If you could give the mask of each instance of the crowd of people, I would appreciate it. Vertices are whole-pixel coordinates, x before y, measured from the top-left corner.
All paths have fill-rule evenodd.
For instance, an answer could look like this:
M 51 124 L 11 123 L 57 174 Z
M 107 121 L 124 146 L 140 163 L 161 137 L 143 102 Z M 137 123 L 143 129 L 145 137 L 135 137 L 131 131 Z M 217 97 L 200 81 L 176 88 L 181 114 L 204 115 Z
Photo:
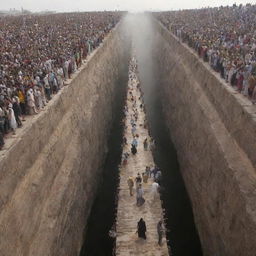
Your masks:
M 148 129 L 147 120 L 145 114 L 145 105 L 143 99 L 143 95 L 137 73 L 137 60 L 133 57 L 130 63 L 129 70 L 129 82 L 127 96 L 127 104 L 124 108 L 124 112 L 125 116 L 124 120 L 125 126 L 125 134 L 129 136 L 127 138 L 124 134 L 123 142 L 124 149 L 122 157 L 122 166 L 127 166 L 129 157 L 134 159 L 138 152 L 139 143 L 143 143 L 142 150 L 147 154 L 145 151 L 150 151 L 154 150 L 155 143 L 153 138 L 148 134 L 147 129 Z M 137 176 L 128 176 L 127 183 L 129 190 L 129 195 L 133 196 L 135 190 L 136 196 L 136 206 L 141 207 L 146 201 L 143 187 L 148 185 L 150 183 L 151 199 L 153 204 L 159 198 L 159 194 L 162 177 L 161 170 L 156 165 L 148 164 L 144 169 L 137 173 Z M 141 218 L 137 224 L 137 228 L 138 238 L 147 239 L 146 234 L 147 229 L 145 221 Z M 157 223 L 158 243 L 161 247 L 164 233 L 164 225 L 162 219 Z M 144 129 L 146 132 L 140 132 Z
M 221 77 L 238 91 L 250 99 L 254 105 L 256 102 L 256 5 L 246 4 L 248 5 L 234 5 L 230 7 L 206 8 L 201 9 L 164 12 L 155 14 L 158 19 L 181 40 L 193 48 L 204 61 L 209 63 L 212 68 L 217 72 L 219 72 Z
M 0 150 L 4 145 L 4 136 L 12 131 L 15 134 L 16 127 L 21 127 L 26 115 L 37 114 L 65 84 L 65 80 L 71 78 L 71 74 L 75 72 L 81 65 L 83 60 L 101 43 L 104 38 L 120 19 L 123 12 L 91 12 L 89 13 L 78 13 L 39 15 L 27 15 L 0 17 Z

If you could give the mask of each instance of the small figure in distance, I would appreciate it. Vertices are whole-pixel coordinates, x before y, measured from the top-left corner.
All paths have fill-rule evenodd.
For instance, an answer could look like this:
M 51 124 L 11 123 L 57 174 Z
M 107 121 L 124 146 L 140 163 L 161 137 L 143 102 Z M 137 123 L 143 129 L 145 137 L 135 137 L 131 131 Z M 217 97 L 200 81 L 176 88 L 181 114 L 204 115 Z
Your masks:
M 154 177 L 152 178 L 155 179 L 156 174 L 158 170 L 157 167 L 158 166 L 155 166 L 151 168 L 150 173 L 150 177 Z
M 144 150 L 147 151 L 148 149 L 148 142 L 147 138 L 146 138 L 143 143 L 144 147 Z
M 161 246 L 162 244 L 162 239 L 164 235 L 164 228 L 162 220 L 160 220 L 157 225 L 158 240 L 158 245 Z
M 147 183 L 148 181 L 149 176 L 147 172 L 143 172 L 142 174 L 142 178 L 144 183 Z
M 155 147 L 155 142 L 153 138 L 151 138 L 150 141 L 150 150 L 153 151 Z
M 130 195 L 131 196 L 133 196 L 133 192 L 134 182 L 132 177 L 130 176 L 127 181 L 128 187 L 129 187 Z
M 135 145 L 132 145 L 131 148 L 131 152 L 134 156 L 137 152 L 137 150 Z
M 137 142 L 136 138 L 134 138 L 131 144 L 131 151 L 134 156 L 137 152 L 138 140 Z
M 132 145 L 134 145 L 137 149 L 138 145 L 138 142 L 135 137 L 134 137 L 132 141 Z
M 154 179 L 154 181 L 151 186 L 152 195 L 153 201 L 157 199 L 159 192 L 159 185 Z
M 135 179 L 136 185 L 136 190 L 138 187 L 140 183 L 141 185 L 142 179 L 142 178 L 140 174 L 141 173 L 138 173 Z
M 139 184 L 138 188 L 136 190 L 136 194 L 137 192 L 136 197 L 136 204 L 138 207 L 143 205 L 145 203 L 145 199 L 143 197 L 143 193 L 142 184 Z
M 161 184 L 162 178 L 162 174 L 160 169 L 158 168 L 157 167 L 157 171 L 155 175 L 155 179 L 157 183 L 161 185 L 160 182 Z
M 128 143 L 127 144 L 127 139 L 124 135 L 123 140 L 123 145 L 127 145 Z
M 145 172 L 148 176 L 149 178 L 150 176 L 150 168 L 151 167 L 147 166 L 146 165 Z
M 125 166 L 127 164 L 128 156 L 129 158 L 129 154 L 130 153 L 127 152 L 123 153 L 122 158 L 122 164 Z

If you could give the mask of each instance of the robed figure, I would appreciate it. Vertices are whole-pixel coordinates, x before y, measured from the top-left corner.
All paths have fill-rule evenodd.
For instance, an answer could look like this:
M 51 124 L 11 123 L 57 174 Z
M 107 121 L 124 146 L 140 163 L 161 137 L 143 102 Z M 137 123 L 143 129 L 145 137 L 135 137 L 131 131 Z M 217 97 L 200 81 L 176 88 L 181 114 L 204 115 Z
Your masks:
M 142 219 L 144 218 L 141 218 L 137 225 L 137 229 L 138 237 L 141 238 L 146 239 L 146 224 L 144 220 Z

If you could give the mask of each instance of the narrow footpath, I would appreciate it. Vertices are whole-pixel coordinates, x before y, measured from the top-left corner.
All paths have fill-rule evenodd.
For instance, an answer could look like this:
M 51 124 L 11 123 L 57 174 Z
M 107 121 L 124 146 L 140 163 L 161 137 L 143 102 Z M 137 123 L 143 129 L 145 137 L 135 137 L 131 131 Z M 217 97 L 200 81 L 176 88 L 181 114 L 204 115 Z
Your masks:
M 125 125 L 122 162 L 120 168 L 120 180 L 118 200 L 117 218 L 116 227 L 116 255 L 125 256 L 131 255 L 160 256 L 165 256 L 169 255 L 166 241 L 165 232 L 163 235 L 161 246 L 158 243 L 158 237 L 157 226 L 159 221 L 163 220 L 163 212 L 159 195 L 152 185 L 154 181 L 153 172 L 155 166 L 151 150 L 154 146 L 154 142 L 149 135 L 143 101 L 137 71 L 137 63 L 135 58 L 133 57 L 130 63 L 128 89 L 125 110 Z M 137 205 L 136 196 L 137 187 L 136 180 L 139 172 L 142 178 L 141 184 L 143 192 L 143 198 L 146 200 L 139 201 L 139 206 Z M 137 223 L 142 217 L 145 222 L 147 231 L 145 239 L 138 237 L 137 228 Z M 133 194 L 131 197 L 127 180 L 131 177 L 134 181 Z M 136 149 L 137 153 L 131 151 L 132 144 L 137 145 Z M 150 171 L 145 172 L 146 166 L 150 167 Z M 147 137 L 147 143 L 144 142 Z

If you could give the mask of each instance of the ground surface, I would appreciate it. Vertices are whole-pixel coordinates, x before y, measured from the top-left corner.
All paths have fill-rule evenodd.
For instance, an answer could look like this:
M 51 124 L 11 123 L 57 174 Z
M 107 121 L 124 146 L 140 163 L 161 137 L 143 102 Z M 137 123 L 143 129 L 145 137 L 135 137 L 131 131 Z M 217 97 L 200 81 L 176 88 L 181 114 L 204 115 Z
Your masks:
M 142 183 L 142 185 L 144 192 L 145 203 L 139 207 L 136 204 L 136 193 L 135 188 L 133 196 L 130 196 L 127 180 L 130 176 L 136 178 L 138 171 L 141 175 L 144 171 L 146 166 L 153 166 L 154 164 L 153 158 L 151 150 L 145 151 L 143 146 L 143 142 L 146 137 L 150 138 L 149 135 L 148 130 L 144 128 L 145 113 L 140 107 L 141 102 L 140 98 L 140 91 L 137 89 L 138 79 L 129 80 L 129 87 L 127 101 L 128 113 L 125 122 L 126 126 L 124 135 L 127 139 L 127 145 L 124 145 L 123 152 L 128 152 L 130 153 L 127 164 L 120 167 L 120 186 L 117 219 L 117 226 L 116 255 L 136 255 L 159 256 L 169 255 L 165 237 L 163 238 L 162 246 L 158 246 L 157 222 L 163 218 L 163 212 L 159 195 L 154 201 L 151 189 L 151 184 L 153 183 L 153 179 L 149 178 L 147 183 Z M 136 107 L 138 110 L 138 119 L 136 123 L 136 132 L 139 136 L 138 143 L 138 150 L 137 154 L 133 156 L 130 151 L 131 143 L 133 139 L 130 122 L 133 111 L 133 103 L 131 100 L 130 90 L 136 102 Z M 137 228 L 137 223 L 141 218 L 145 219 L 147 230 L 147 238 L 146 240 L 139 238 L 136 232 Z

